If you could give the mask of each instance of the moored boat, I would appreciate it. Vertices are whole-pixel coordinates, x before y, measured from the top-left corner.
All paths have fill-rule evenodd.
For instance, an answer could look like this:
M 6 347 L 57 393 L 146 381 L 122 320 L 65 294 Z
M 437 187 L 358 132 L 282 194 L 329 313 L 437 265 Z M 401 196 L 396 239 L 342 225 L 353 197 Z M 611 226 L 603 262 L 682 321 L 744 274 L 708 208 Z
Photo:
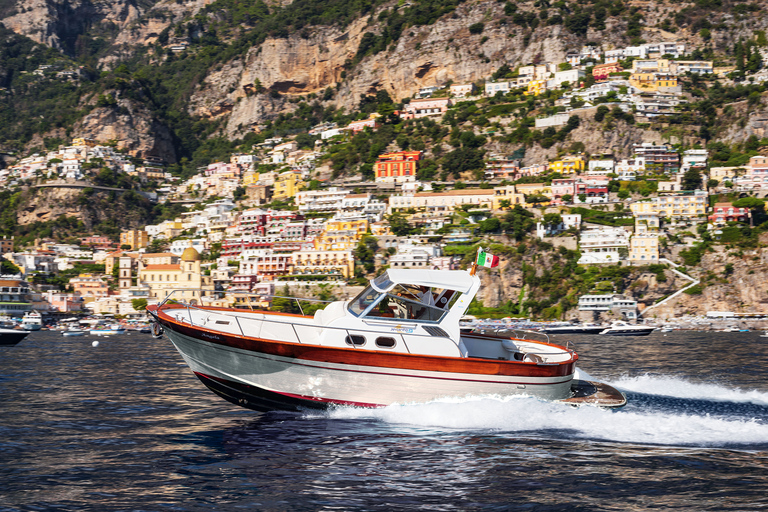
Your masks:
M 90 329 L 88 332 L 92 335 L 105 336 L 125 334 L 126 329 L 118 324 L 114 324 L 112 325 L 95 327 Z
M 70 328 L 63 331 L 62 330 L 62 335 L 66 337 L 84 336 L 90 333 L 89 332 L 89 331 L 81 329 L 74 328 Z
M 17 329 L 12 329 L 0 328 L 0 346 L 12 346 L 17 344 L 30 334 L 30 331 Z
M 568 324 L 543 327 L 539 331 L 546 334 L 598 334 L 605 330 L 606 326 L 595 324 L 568 323 Z
M 480 287 L 479 277 L 468 271 L 409 270 L 391 269 L 375 279 L 353 300 L 332 302 L 312 316 L 211 307 L 165 302 L 146 308 L 155 323 L 153 331 L 157 336 L 164 331 L 194 373 L 208 388 L 230 402 L 253 410 L 324 408 L 334 405 L 377 407 L 398 403 L 426 402 L 448 397 L 529 395 L 549 400 L 614 407 L 625 405 L 626 397 L 606 384 L 581 382 L 573 378 L 578 355 L 571 349 L 545 341 L 461 331 L 460 321 Z
M 33 331 L 42 330 L 42 315 L 36 311 L 32 311 L 25 314 L 21 322 L 21 327 L 26 330 Z
M 656 329 L 656 326 L 651 326 L 636 324 L 631 324 L 621 321 L 615 321 L 610 326 L 599 333 L 600 335 L 621 336 L 641 336 L 648 335 Z

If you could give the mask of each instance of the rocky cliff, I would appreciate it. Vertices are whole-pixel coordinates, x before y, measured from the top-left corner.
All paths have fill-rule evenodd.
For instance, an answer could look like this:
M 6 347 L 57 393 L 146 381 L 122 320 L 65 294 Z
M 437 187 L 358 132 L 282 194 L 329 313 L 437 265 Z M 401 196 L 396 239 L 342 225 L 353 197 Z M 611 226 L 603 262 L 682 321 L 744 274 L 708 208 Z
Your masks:
M 107 225 L 118 233 L 123 229 L 135 229 L 146 225 L 152 206 L 148 201 L 134 192 L 113 192 L 89 188 L 30 188 L 23 192 L 17 212 L 17 222 L 21 225 L 28 225 L 38 222 L 53 221 L 61 217 L 72 217 L 82 222 L 82 230 L 93 233 L 98 225 Z

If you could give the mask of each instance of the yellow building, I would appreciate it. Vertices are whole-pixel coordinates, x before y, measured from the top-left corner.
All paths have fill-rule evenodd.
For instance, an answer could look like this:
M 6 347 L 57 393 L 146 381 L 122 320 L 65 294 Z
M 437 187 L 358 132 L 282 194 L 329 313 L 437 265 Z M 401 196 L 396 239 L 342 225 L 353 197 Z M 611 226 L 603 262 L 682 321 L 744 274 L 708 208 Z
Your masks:
M 632 62 L 632 73 L 658 73 L 667 74 L 671 72 L 669 59 L 637 59 Z
M 273 200 L 283 200 L 294 197 L 296 193 L 303 189 L 306 184 L 301 178 L 301 173 L 296 171 L 287 171 L 280 174 L 275 181 L 273 191 Z
M 83 147 L 83 146 L 90 147 L 94 147 L 99 143 L 96 140 L 88 138 L 75 138 L 72 142 L 72 146 L 76 146 Z
M 694 194 L 686 193 L 670 194 L 639 201 L 631 204 L 630 207 L 635 216 L 651 214 L 655 214 L 662 218 L 685 218 L 702 217 L 706 215 L 708 200 L 707 192 L 697 190 Z
M 508 208 L 509 207 L 513 207 L 518 204 L 523 206 L 525 203 L 525 198 L 524 194 L 518 191 L 515 185 L 507 185 L 493 188 L 494 192 L 492 207 L 495 210 L 502 209 L 502 201 L 504 201 L 508 201 Z M 507 203 L 505 202 L 505 207 Z
M 639 73 L 634 73 L 630 76 L 629 81 L 632 86 L 639 88 L 645 91 L 655 91 L 661 87 L 676 87 L 678 84 L 677 77 L 673 75 L 650 72 L 647 73 L 641 72 Z
M 342 276 L 348 278 L 354 275 L 354 258 L 352 250 L 336 250 L 332 251 L 299 251 L 292 253 L 292 276 L 307 275 L 323 276 L 334 275 Z
M 138 280 L 139 286 L 149 287 L 149 297 L 161 301 L 173 291 L 172 299 L 197 304 L 204 291 L 212 291 L 214 287 L 210 276 L 203 276 L 201 269 L 201 258 L 199 252 L 190 245 L 182 254 L 180 262 L 175 264 L 159 264 L 155 263 L 144 265 L 139 269 Z
M 563 174 L 571 174 L 578 173 L 586 169 L 585 157 L 579 155 L 577 156 L 566 156 L 559 160 L 554 161 L 549 164 L 549 170 Z
M 355 220 L 341 220 L 329 221 L 326 225 L 324 231 L 314 240 L 315 250 L 321 251 L 354 250 L 362 237 L 368 230 L 369 226 L 368 219 L 357 219 Z
M 629 259 L 632 263 L 637 265 L 658 263 L 659 257 L 659 242 L 657 233 L 634 234 L 630 239 Z
M 243 175 L 242 186 L 246 187 L 250 185 L 255 185 L 259 182 L 260 173 L 256 172 L 252 172 L 248 171 Z
M 537 96 L 547 91 L 547 80 L 531 80 L 527 86 L 527 91 L 523 94 Z
M 147 247 L 149 243 L 148 235 L 146 231 L 142 230 L 129 230 L 120 234 L 120 246 L 129 245 L 131 250 L 134 250 Z

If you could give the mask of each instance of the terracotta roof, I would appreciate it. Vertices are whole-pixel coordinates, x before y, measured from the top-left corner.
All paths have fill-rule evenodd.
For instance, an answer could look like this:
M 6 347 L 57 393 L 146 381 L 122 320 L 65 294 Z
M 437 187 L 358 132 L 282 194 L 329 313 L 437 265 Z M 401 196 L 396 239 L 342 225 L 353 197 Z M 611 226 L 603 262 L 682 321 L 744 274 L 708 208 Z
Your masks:
M 154 265 L 149 265 L 145 266 L 143 270 L 147 271 L 158 270 L 156 271 L 163 270 L 167 271 L 170 270 L 181 271 L 180 265 L 176 264 L 177 265 L 169 264 L 156 264 Z
M 148 258 L 169 257 L 178 257 L 175 254 L 166 252 L 167 253 L 146 253 L 141 256 L 144 258 Z
M 491 196 L 495 195 L 495 191 L 492 189 L 463 189 L 459 190 L 455 190 L 443 192 L 419 193 L 416 194 L 416 197 L 441 197 L 459 196 L 482 195 L 487 195 Z

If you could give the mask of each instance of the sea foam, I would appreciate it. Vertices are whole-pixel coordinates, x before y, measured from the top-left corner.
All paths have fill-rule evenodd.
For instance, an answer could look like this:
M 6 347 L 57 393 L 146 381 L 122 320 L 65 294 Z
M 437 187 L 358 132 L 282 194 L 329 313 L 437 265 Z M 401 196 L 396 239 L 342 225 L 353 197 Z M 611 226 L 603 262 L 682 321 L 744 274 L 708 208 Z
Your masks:
M 379 409 L 338 408 L 327 413 L 331 419 L 370 419 L 393 425 L 438 431 L 445 430 L 480 430 L 534 437 L 563 437 L 631 443 L 688 446 L 768 445 L 768 411 L 759 418 L 754 418 L 754 411 L 740 415 L 736 412 L 725 415 L 709 414 L 705 409 L 698 413 L 690 407 L 682 407 L 678 410 L 634 409 L 631 404 L 624 409 L 612 410 L 589 406 L 575 407 L 526 396 L 502 397 L 485 396 L 463 398 L 443 399 L 423 404 L 398 404 Z M 611 384 L 625 391 L 695 400 L 702 399 L 768 405 L 768 394 L 754 390 L 750 391 L 714 384 L 698 384 L 677 378 L 647 376 L 623 378 Z M 595 380 L 585 372 L 579 371 L 576 378 Z

